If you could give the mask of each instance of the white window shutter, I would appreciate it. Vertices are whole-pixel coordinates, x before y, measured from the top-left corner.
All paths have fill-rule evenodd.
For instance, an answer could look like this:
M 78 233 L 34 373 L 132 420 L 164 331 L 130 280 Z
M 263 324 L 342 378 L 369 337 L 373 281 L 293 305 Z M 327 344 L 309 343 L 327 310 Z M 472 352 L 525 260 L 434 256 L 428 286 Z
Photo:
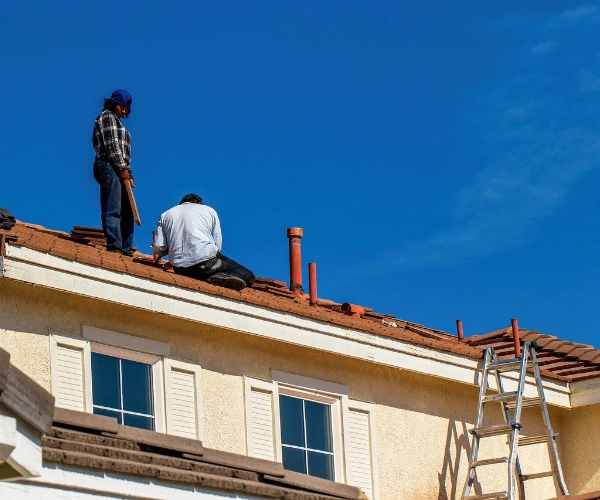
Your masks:
M 56 335 L 50 335 L 51 380 L 52 392 L 56 399 L 56 406 L 73 410 L 91 412 L 93 407 L 91 385 L 91 354 L 89 342 Z
M 280 428 L 279 421 L 279 400 L 277 387 L 275 383 L 262 381 L 245 377 L 245 401 L 247 445 L 248 455 L 252 457 L 281 462 Z
M 166 406 L 166 423 L 167 433 L 183 437 L 201 440 L 203 439 L 203 423 L 201 377 L 201 366 L 165 358 L 164 364 Z
M 343 398 L 343 419 L 344 441 L 346 475 L 348 484 L 361 488 L 370 500 L 378 500 L 378 494 L 375 437 L 374 421 L 372 411 L 372 405 Z

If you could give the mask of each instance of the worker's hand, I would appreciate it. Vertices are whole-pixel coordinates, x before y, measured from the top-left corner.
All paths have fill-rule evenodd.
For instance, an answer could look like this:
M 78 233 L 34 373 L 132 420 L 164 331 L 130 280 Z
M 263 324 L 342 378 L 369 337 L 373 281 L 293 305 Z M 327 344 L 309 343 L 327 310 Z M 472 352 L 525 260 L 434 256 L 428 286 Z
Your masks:
M 122 169 L 124 170 L 120 170 L 118 175 L 121 180 L 123 181 L 131 179 L 133 179 L 133 177 L 131 175 L 131 171 L 128 169 Z
M 130 182 L 131 188 L 135 188 L 133 177 L 132 177 L 130 169 L 124 169 L 120 171 L 118 175 L 121 180 L 123 183 L 128 182 Z

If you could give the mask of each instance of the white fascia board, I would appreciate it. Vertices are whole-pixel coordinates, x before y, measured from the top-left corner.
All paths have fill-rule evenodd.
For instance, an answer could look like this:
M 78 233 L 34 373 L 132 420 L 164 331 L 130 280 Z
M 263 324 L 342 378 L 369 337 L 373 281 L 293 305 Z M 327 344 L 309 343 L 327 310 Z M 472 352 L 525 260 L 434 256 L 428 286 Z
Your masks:
M 120 499 L 124 498 L 140 500 L 213 500 L 217 499 L 242 500 L 260 500 L 267 497 L 260 497 L 239 492 L 212 490 L 181 483 L 171 483 L 147 477 L 110 473 L 96 470 L 53 464 L 45 464 L 41 477 L 15 483 L 7 483 L 7 485 L 14 486 L 14 490 L 23 495 L 34 493 L 38 495 L 11 497 L 6 498 L 41 498 L 48 500 L 60 499 L 95 500 L 99 498 Z M 5 498 L 2 494 L 4 485 L 0 484 L 0 497 Z
M 571 392 L 570 397 L 571 407 L 585 406 L 597 404 L 600 404 L 600 378 L 591 379 L 573 382 L 570 385 Z
M 464 356 L 369 333 L 290 314 L 235 300 L 202 293 L 61 258 L 18 246 L 6 245 L 4 277 L 133 307 L 234 330 L 271 339 L 407 370 L 468 384 L 478 385 L 480 361 Z M 559 381 L 545 381 L 547 402 L 569 408 L 568 385 Z M 536 389 L 529 380 L 526 394 Z

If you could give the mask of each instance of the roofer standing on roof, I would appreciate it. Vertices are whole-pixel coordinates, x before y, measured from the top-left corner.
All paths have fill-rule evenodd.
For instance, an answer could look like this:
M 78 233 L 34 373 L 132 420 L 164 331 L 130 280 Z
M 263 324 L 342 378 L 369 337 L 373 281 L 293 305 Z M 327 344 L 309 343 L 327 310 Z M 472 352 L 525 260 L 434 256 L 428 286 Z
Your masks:
M 132 96 L 125 90 L 120 89 L 113 92 L 110 98 L 104 100 L 104 108 L 95 121 L 93 133 L 93 145 L 96 155 L 93 167 L 94 177 L 100 186 L 100 195 L 102 226 L 106 239 L 106 248 L 110 251 L 121 252 L 125 255 L 132 256 L 134 225 L 134 220 L 126 189 L 122 186 L 122 182 L 128 179 L 133 180 L 130 167 L 131 155 L 130 134 L 121 122 L 121 118 L 127 118 L 131 112 Z
M 152 247 L 153 252 L 161 256 L 168 254 L 169 260 L 177 274 L 183 275 L 235 290 L 240 290 L 255 283 L 255 276 L 251 271 L 220 253 L 222 246 L 222 237 L 219 219 L 215 210 L 208 206 L 204 205 L 201 197 L 195 194 L 188 194 L 181 199 L 180 204 L 164 212 L 159 219 Z

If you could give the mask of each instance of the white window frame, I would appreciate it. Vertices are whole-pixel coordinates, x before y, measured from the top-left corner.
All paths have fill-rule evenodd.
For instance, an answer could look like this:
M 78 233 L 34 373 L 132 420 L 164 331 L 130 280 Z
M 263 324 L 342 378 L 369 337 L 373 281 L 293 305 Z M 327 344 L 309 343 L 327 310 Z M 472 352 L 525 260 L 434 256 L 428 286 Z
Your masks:
M 154 430 L 163 433 L 166 431 L 165 420 L 165 401 L 164 394 L 165 394 L 163 381 L 164 377 L 163 372 L 163 362 L 160 356 L 134 351 L 123 348 L 100 344 L 93 342 L 89 344 L 91 353 L 95 353 L 102 354 L 122 359 L 134 361 L 150 365 L 152 372 L 152 387 L 154 418 Z M 93 388 L 91 401 L 93 406 Z
M 343 449 L 342 432 L 341 399 L 339 395 L 330 394 L 315 390 L 310 390 L 286 385 L 278 382 L 278 397 L 284 395 L 329 405 L 331 410 L 331 421 L 332 447 L 334 463 L 334 475 L 333 480 L 337 482 L 345 483 L 345 473 L 344 468 L 345 458 Z M 278 436 L 278 450 L 281 455 L 283 445 L 281 439 L 281 415 L 279 411 L 277 418 L 279 423 Z

